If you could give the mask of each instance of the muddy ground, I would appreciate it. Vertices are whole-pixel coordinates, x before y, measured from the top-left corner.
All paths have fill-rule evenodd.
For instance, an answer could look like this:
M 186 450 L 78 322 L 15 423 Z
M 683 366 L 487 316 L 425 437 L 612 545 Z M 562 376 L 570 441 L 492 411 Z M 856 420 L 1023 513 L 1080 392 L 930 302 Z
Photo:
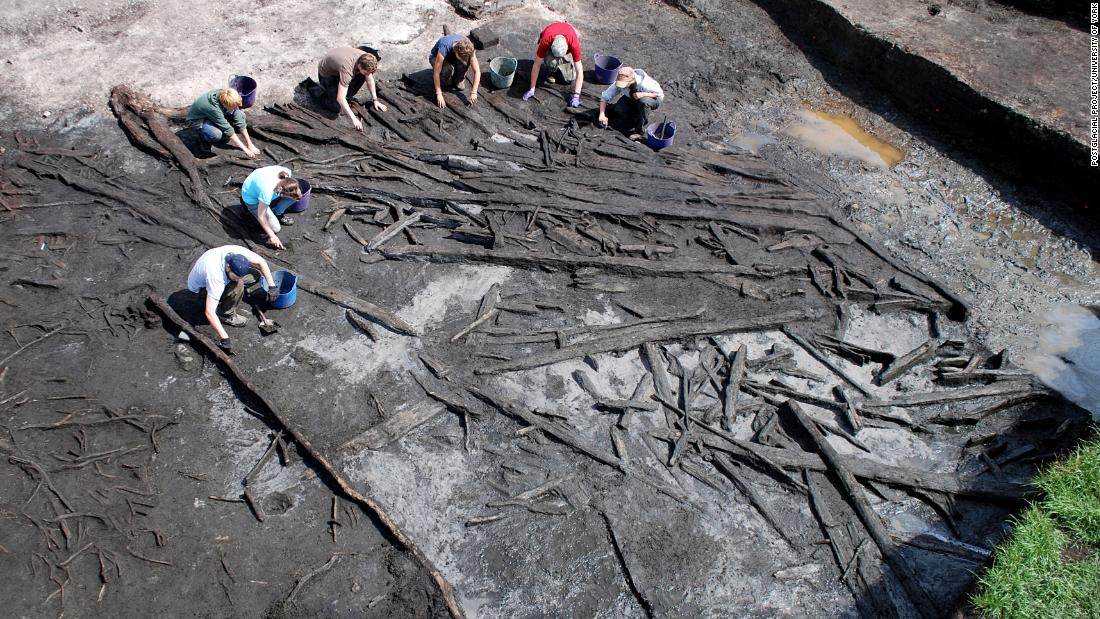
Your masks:
M 9 277 L 61 283 L 59 288 L 22 283 L 5 293 L 4 323 L 12 329 L 12 351 L 60 325 L 62 329 L 14 358 L 3 381 L 7 429 L 64 421 L 68 411 L 142 413 L 141 428 L 116 420 L 84 429 L 18 430 L 4 449 L 34 462 L 123 449 L 132 451 L 61 473 L 60 494 L 113 514 L 117 530 L 102 536 L 96 522 L 84 523 L 97 545 L 72 558 L 63 597 L 39 555 L 50 548 L 22 512 L 56 502 L 16 458 L 5 469 L 5 551 L 6 571 L 26 579 L 9 583 L 20 615 L 123 615 L 163 613 L 333 615 L 445 614 L 446 608 L 422 563 L 394 545 L 368 515 L 341 498 L 334 543 L 329 524 L 333 484 L 297 452 L 286 466 L 267 466 L 255 484 L 267 516 L 261 525 L 238 499 L 241 480 L 267 448 L 274 428 L 249 414 L 215 365 L 188 346 L 179 347 L 157 317 L 137 312 L 150 288 L 169 298 L 200 249 L 193 240 L 56 187 L 19 199 L 24 205 L 76 202 L 25 210 L 7 221 Z M 548 3 L 485 20 L 501 33 L 532 32 L 556 10 L 569 15 L 586 36 L 588 50 L 612 49 L 659 74 L 670 95 L 669 114 L 681 124 L 678 146 L 698 148 L 706 141 L 753 149 L 797 183 L 838 206 L 858 230 L 968 297 L 972 317 L 950 328 L 963 341 L 1023 349 L 1041 328 L 1040 311 L 1053 303 L 1095 302 L 1097 271 L 1087 248 L 1096 246 L 1085 230 L 1060 228 L 1057 207 L 968 168 L 890 123 L 889 109 L 857 107 L 835 90 L 751 3 L 703 22 L 663 5 L 602 4 L 599 16 L 586 4 Z M 462 448 L 468 426 L 446 414 L 396 448 L 365 451 L 337 465 L 390 509 L 458 588 L 466 614 L 542 614 L 563 604 L 593 614 L 644 614 L 644 599 L 663 613 L 822 615 L 856 611 L 862 601 L 842 587 L 821 587 L 816 574 L 834 568 L 824 551 L 809 559 L 789 551 L 740 499 L 724 514 L 683 511 L 661 494 L 635 495 L 652 528 L 628 522 L 606 503 L 620 481 L 556 444 L 534 448 L 554 466 L 582 469 L 602 504 L 557 515 L 524 516 L 471 533 L 461 523 L 489 490 L 475 481 L 508 458 L 487 450 L 471 461 Z M 334 446 L 402 407 L 418 389 L 409 380 L 413 352 L 429 349 L 473 318 L 483 294 L 498 282 L 511 294 L 571 290 L 569 276 L 520 269 L 397 262 L 362 265 L 358 247 L 339 230 L 320 233 L 324 212 L 339 202 L 332 195 L 317 198 L 314 215 L 289 231 L 300 253 L 318 242 L 309 273 L 349 287 L 432 333 L 422 342 L 385 332 L 375 344 L 349 326 L 342 309 L 309 295 L 281 317 L 287 332 L 263 340 L 251 330 L 237 338 L 241 359 L 311 432 Z M 234 70 L 222 57 L 157 64 L 139 56 L 96 71 L 77 97 L 88 109 L 71 114 L 21 66 L 29 86 L 9 100 L 6 118 L 42 144 L 101 145 L 99 163 L 126 173 L 116 183 L 195 223 L 211 226 L 179 190 L 178 176 L 128 144 L 104 105 L 107 87 L 123 80 L 173 106 Z M 113 54 L 121 39 L 156 45 L 176 18 L 198 36 L 215 24 L 162 12 L 155 5 L 121 4 L 98 11 L 17 14 L 24 54 L 61 59 L 74 36 L 57 26 L 100 37 L 77 55 L 82 63 Z M 891 169 L 813 152 L 783 132 L 806 104 L 847 114 L 906 151 L 906 162 Z M 416 60 L 443 23 L 469 28 L 443 4 L 410 6 L 380 40 L 394 42 L 387 70 L 417 70 Z M 681 545 L 687 555 L 721 540 L 739 553 L 762 537 L 771 541 L 761 561 L 705 566 L 680 555 L 682 579 L 667 581 L 656 552 L 635 566 L 633 589 L 620 570 L 638 547 Z M 571 377 L 580 364 L 493 385 L 537 407 L 567 404 L 571 411 L 584 408 Z M 293 83 L 279 73 L 308 72 L 314 60 L 289 45 L 243 65 L 272 89 L 264 103 L 293 100 Z M 657 314 L 691 311 L 697 290 L 641 278 L 642 287 L 625 298 Z M 921 324 L 910 319 L 867 327 L 865 343 L 901 354 L 922 342 Z M 591 324 L 631 319 L 599 294 L 570 294 L 567 317 Z M 1081 411 L 1050 404 L 1013 411 L 1020 418 L 1052 418 L 1023 427 L 1020 437 L 1073 420 L 1066 441 L 1083 428 Z M 1008 510 L 973 506 L 961 537 L 981 547 L 996 540 Z M 946 446 L 897 445 L 903 433 L 868 441 L 909 463 L 944 464 Z M 601 386 L 627 398 L 640 377 L 628 361 L 599 356 Z M 898 519 L 922 532 L 935 517 L 927 508 L 884 490 L 882 509 L 919 514 Z M 229 28 L 280 37 L 258 27 L 272 13 L 306 9 L 275 2 Z M 932 586 L 945 608 L 965 586 L 964 580 Z M 468 347 L 446 351 L 444 361 L 456 368 L 478 359 Z M 742 305 L 745 293 L 714 292 L 711 308 Z M 482 431 L 500 441 L 517 427 L 496 417 Z M 569 413 L 588 439 L 606 442 L 604 431 Z M 505 35 L 502 46 L 521 58 L 527 36 Z M 324 36 L 313 45 L 322 50 L 339 27 L 308 21 Z M 234 194 L 210 173 L 211 189 L 227 205 Z M 708 57 L 724 50 L 733 67 L 715 72 Z M 672 479 L 704 497 L 708 489 L 677 472 Z M 750 341 L 750 358 L 763 354 L 775 335 Z M 761 476 L 757 481 L 786 503 L 785 491 Z M 881 332 L 905 327 L 909 335 L 887 342 Z M 623 37 L 621 23 L 645 24 L 635 36 Z M 829 371 L 800 356 L 800 367 L 815 374 Z M 622 527 L 651 532 L 651 538 L 632 540 Z M 56 565 L 84 547 L 77 543 L 54 559 Z M 973 556 L 955 564 L 961 575 L 974 567 Z M 617 528 L 624 540 L 617 551 L 607 532 Z M 533 534 L 545 536 L 547 545 L 524 546 Z M 262 38 L 236 58 L 266 47 Z M 358 41 L 360 32 L 348 25 L 345 39 Z M 14 134 L 6 134 L 8 152 L 18 149 Z M 666 54 L 689 45 L 698 53 Z M 317 261 L 323 248 L 335 266 Z

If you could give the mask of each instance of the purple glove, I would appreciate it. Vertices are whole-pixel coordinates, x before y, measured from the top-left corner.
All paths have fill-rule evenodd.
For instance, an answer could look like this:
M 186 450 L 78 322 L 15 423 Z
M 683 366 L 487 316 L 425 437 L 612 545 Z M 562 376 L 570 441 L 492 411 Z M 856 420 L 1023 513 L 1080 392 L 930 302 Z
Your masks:
M 523 101 L 527 101 L 535 95 L 535 89 L 530 89 L 523 94 L 522 99 Z
M 580 95 L 574 94 L 571 98 L 568 107 L 572 108 L 576 108 L 580 106 Z

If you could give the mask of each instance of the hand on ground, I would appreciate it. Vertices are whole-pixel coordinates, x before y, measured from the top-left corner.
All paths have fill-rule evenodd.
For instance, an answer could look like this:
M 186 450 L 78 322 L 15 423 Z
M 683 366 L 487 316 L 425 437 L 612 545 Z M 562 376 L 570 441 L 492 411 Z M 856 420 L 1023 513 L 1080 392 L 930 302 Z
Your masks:
M 607 127 L 608 123 L 608 117 L 604 114 L 600 114 L 597 121 L 600 126 L 603 127 Z
M 227 337 L 220 340 L 219 339 L 218 346 L 221 350 L 227 354 L 233 355 L 232 344 L 230 338 Z
M 580 106 L 580 95 L 574 94 L 571 98 L 568 107 L 572 108 L 576 108 Z
M 374 109 L 379 112 L 386 112 L 388 109 L 388 107 L 380 101 L 376 99 L 373 103 Z
M 522 96 L 522 101 L 527 101 L 533 97 L 534 97 L 535 93 L 535 89 L 533 88 L 524 93 Z
M 269 236 L 269 245 L 277 249 L 281 250 L 285 250 L 285 247 L 277 235 L 273 234 Z
M 356 131 L 363 131 L 363 126 L 361 121 L 357 118 L 352 118 L 353 126 L 354 127 Z
M 436 94 L 436 103 L 439 109 L 446 109 L 446 102 L 443 94 L 441 92 Z

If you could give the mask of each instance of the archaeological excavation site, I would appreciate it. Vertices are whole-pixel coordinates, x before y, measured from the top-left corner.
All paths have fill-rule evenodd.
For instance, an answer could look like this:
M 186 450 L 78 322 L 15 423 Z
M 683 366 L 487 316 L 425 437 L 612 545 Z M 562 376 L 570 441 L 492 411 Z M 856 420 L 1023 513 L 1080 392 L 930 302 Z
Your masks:
M 0 565 L 8 617 L 1025 617 L 994 608 L 989 577 L 1026 511 L 1044 500 L 1035 476 L 1095 441 L 1100 408 L 1100 284 L 1093 102 L 1089 101 L 1089 39 L 1096 22 L 1083 3 L 1036 0 L 606 0 L 273 0 L 226 8 L 207 0 L 173 6 L 145 0 L 13 2 L 4 7 L 0 41 L 8 85 L 0 100 Z M 1100 541 L 1083 538 L 1063 553 L 1085 574 L 1100 562 Z M 1085 590 L 1061 617 L 1100 617 L 1100 604 Z

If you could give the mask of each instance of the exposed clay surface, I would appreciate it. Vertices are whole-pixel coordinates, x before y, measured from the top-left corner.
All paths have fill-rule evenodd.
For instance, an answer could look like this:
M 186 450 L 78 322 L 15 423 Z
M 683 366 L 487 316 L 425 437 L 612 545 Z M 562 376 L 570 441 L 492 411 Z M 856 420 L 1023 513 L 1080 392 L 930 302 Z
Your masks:
M 509 263 L 367 262 L 342 223 L 368 238 L 392 221 L 374 195 L 339 190 L 361 185 L 411 205 L 421 195 L 454 190 L 433 177 L 498 191 L 491 181 L 521 182 L 505 160 L 537 170 L 538 150 L 488 141 L 471 151 L 468 138 L 487 139 L 487 128 L 538 149 L 537 134 L 481 103 L 466 120 L 436 113 L 413 96 L 388 118 L 412 118 L 398 127 L 419 134 L 411 147 L 374 121 L 367 147 L 415 162 L 415 154 L 451 152 L 471 159 L 416 164 L 423 172 L 405 174 L 420 187 L 396 181 L 367 161 L 316 167 L 292 162 L 296 170 L 322 180 L 312 210 L 285 234 L 294 243 L 285 258 L 314 280 L 349 289 L 422 329 L 419 339 L 381 329 L 375 342 L 349 324 L 345 310 L 307 293 L 278 319 L 286 326 L 276 337 L 236 331 L 238 361 L 359 490 L 375 498 L 455 586 L 466 615 L 541 614 L 563 607 L 594 615 L 692 614 L 717 616 L 874 614 L 898 599 L 900 615 L 912 614 L 894 580 L 878 578 L 882 557 L 862 544 L 857 520 L 829 480 L 819 487 L 840 518 L 860 555 L 847 582 L 806 496 L 746 466 L 738 470 L 793 531 L 794 544 L 784 542 L 729 480 L 691 446 L 680 456 L 689 466 L 666 467 L 679 437 L 664 414 L 634 414 L 624 421 L 627 475 L 514 420 L 471 398 L 479 417 L 440 413 L 388 445 L 345 444 L 401 412 L 432 405 L 415 380 L 434 381 L 420 357 L 426 353 L 453 370 L 450 386 L 481 385 L 552 416 L 540 418 L 573 429 L 583 443 L 615 462 L 609 431 L 617 416 L 598 412 L 576 375 L 589 375 L 600 398 L 630 398 L 653 369 L 633 350 L 500 375 L 472 374 L 506 358 L 522 359 L 546 348 L 449 339 L 476 318 L 482 297 L 499 283 L 506 304 L 558 304 L 535 315 L 504 311 L 494 327 L 524 330 L 635 321 L 617 300 L 647 315 L 687 314 L 705 307 L 707 318 L 744 318 L 804 307 L 831 309 L 838 299 L 817 292 L 807 277 L 772 281 L 655 277 L 617 271 L 580 277 Z M 90 520 L 81 535 L 124 561 L 124 578 L 110 577 L 102 603 L 96 553 L 74 559 L 64 601 L 70 613 L 123 615 L 151 598 L 171 614 L 182 607 L 162 591 L 193 588 L 185 607 L 250 614 L 442 614 L 445 607 L 423 566 L 385 541 L 364 514 L 340 511 L 336 545 L 328 530 L 330 495 L 295 457 L 287 468 L 271 462 L 254 485 L 268 516 L 261 526 L 244 505 L 203 498 L 238 495 L 241 480 L 267 447 L 270 433 L 213 367 L 189 369 L 171 335 L 141 304 L 150 287 L 172 300 L 188 264 L 202 249 L 194 239 L 47 179 L 17 173 L 41 194 L 17 197 L 23 206 L 77 200 L 57 207 L 29 208 L 9 218 L 10 275 L 60 285 L 59 289 L 24 284 L 8 289 L 3 324 L 43 323 L 14 330 L 21 345 L 66 320 L 66 328 L 16 357 L 4 382 L 4 422 L 17 436 L 5 450 L 46 458 L 154 444 L 146 424 L 179 420 L 156 431 L 158 454 L 142 449 L 63 477 L 65 494 L 113 486 L 116 474 L 130 487 L 156 489 L 152 507 L 128 503 L 125 489 L 80 504 L 118 514 L 119 535 Z M 958 217 L 959 189 L 992 192 L 990 186 L 872 114 L 844 109 L 910 152 L 911 166 L 887 170 L 809 152 L 780 131 L 800 101 L 836 98 L 789 47 L 771 42 L 764 15 L 749 5 L 731 23 L 715 21 L 726 39 L 667 7 L 647 7 L 645 39 L 620 40 L 613 24 L 632 15 L 626 7 L 609 7 L 588 27 L 592 50 L 607 46 L 647 60 L 674 96 L 668 112 L 683 121 L 676 148 L 660 158 L 582 126 L 586 163 L 629 167 L 602 177 L 637 193 L 630 201 L 685 209 L 683 185 L 654 178 L 697 159 L 752 166 L 722 177 L 722 189 L 763 191 L 822 216 L 846 205 L 860 233 L 882 240 L 914 263 L 963 287 L 984 286 L 967 322 L 940 321 L 941 337 L 962 339 L 968 353 L 981 352 L 973 334 L 996 341 L 1033 326 L 1017 319 L 1043 303 L 1032 291 L 1069 301 L 1085 293 L 1039 277 L 1002 286 L 1012 272 L 999 261 L 973 273 L 974 250 L 1015 257 L 1015 241 L 989 237 L 983 246 L 970 235 L 997 225 L 984 221 L 940 237 L 935 228 Z M 1035 464 L 1022 460 L 1070 443 L 1085 419 L 1079 410 L 1045 398 L 969 425 L 944 424 L 942 418 L 981 408 L 987 401 L 905 412 L 935 427 L 929 436 L 892 423 L 858 432 L 876 461 L 925 470 L 986 481 L 978 453 L 997 459 L 1048 434 L 1059 440 L 1005 464 L 1008 479 L 1024 479 Z M 996 502 L 960 500 L 957 532 L 927 502 L 878 483 L 863 492 L 900 542 L 955 537 L 954 558 L 904 544 L 900 554 L 941 608 L 949 606 L 1000 531 L 1008 509 Z M 7 152 L 101 182 L 104 168 L 123 164 L 115 187 L 218 238 L 235 235 L 192 206 L 172 173 L 123 142 L 114 124 L 90 115 L 68 135 L 109 145 L 108 154 L 79 159 L 35 154 L 33 140 L 52 148 L 57 138 L 47 133 L 5 138 Z M 743 343 L 756 360 L 774 343 L 795 350 L 795 365 L 749 373 L 830 399 L 837 377 L 776 330 L 745 335 L 667 340 L 662 362 L 691 376 L 710 350 L 725 358 Z M 35 574 L 25 561 L 37 551 L 57 565 L 86 543 L 53 549 L 19 512 L 36 479 L 13 464 L 4 471 L 12 525 L 3 540 L 26 615 L 54 613 L 60 601 L 41 561 Z M 929 338 L 924 313 L 869 311 L 874 301 L 852 301 L 847 333 L 860 344 L 902 356 Z M 18 428 L 61 420 L 59 401 L 67 411 L 138 408 L 147 427 L 89 431 L 86 445 L 69 431 Z M 768 252 L 760 247 L 783 240 L 784 217 L 769 212 L 761 244 L 730 236 L 744 263 L 817 264 L 807 248 Z M 948 356 L 938 354 L 886 389 L 868 384 L 876 364 L 860 367 L 832 357 L 879 399 L 935 390 L 932 368 Z M 734 50 L 741 78 L 719 84 L 699 55 L 685 61 L 651 54 L 687 41 Z M 813 225 L 852 266 L 884 282 L 898 272 L 826 220 Z M 766 401 L 746 410 L 731 430 L 740 437 L 812 452 L 783 411 L 784 428 L 761 436 Z M 678 256 L 718 269 L 729 261 L 699 240 L 708 231 L 658 218 Z M 552 188 L 614 202 L 602 187 L 571 187 L 571 137 L 555 168 L 531 173 Z M 230 206 L 245 166 L 218 162 L 202 172 L 215 202 Z M 726 124 L 774 139 L 760 153 L 776 165 L 705 143 L 722 141 Z M 301 152 L 263 141 L 278 157 L 321 160 L 358 151 L 276 133 Z M 1068 243 L 1040 255 L 1040 268 L 1092 278 L 1090 260 Z M 559 135 L 564 117 L 552 88 L 530 106 L 531 120 Z M 539 8 L 489 22 L 500 32 L 529 31 L 550 14 Z M 490 504 L 561 477 L 562 483 L 533 501 L 490 508 Z M 444 229 L 414 227 L 414 238 L 429 247 L 455 247 Z M 430 149 L 422 115 L 442 122 L 451 139 Z M 327 231 L 320 230 L 332 208 L 357 204 L 371 212 L 351 213 Z M 54 501 L 42 493 L 26 506 L 36 518 L 53 518 Z M 536 232 L 528 241 L 549 254 L 577 252 Z M 700 383 L 697 414 L 710 415 L 718 392 Z M 509 35 L 498 49 L 523 57 L 529 36 Z M 521 239 L 528 232 L 525 217 L 511 216 L 501 229 Z M 807 407 L 813 416 L 845 427 L 836 410 Z M 999 199 L 984 207 L 1016 221 L 1019 212 Z M 831 314 L 806 325 L 816 332 L 836 332 Z M 623 240 L 639 233 L 601 218 L 599 222 Z M 340 128 L 310 120 L 301 129 L 337 135 Z M 505 518 L 473 527 L 465 521 L 495 512 Z M 531 248 L 506 239 L 495 249 L 524 253 Z M 91 404 L 44 398 L 76 394 L 97 399 Z M 853 455 L 861 450 L 833 435 L 834 448 Z M 399 236 L 387 248 L 395 258 L 410 240 Z M 798 196 L 780 177 L 825 199 Z M 504 109 L 524 117 L 519 101 L 503 98 Z M 166 567 L 131 556 L 125 548 L 172 564 Z M 953 179 L 946 191 L 928 183 L 930 176 Z M 201 365 L 201 354 L 184 344 L 182 355 Z M 921 254 L 932 238 L 948 250 Z M 164 547 L 145 528 L 168 533 Z M 589 7 L 553 6 L 589 16 Z M 995 431 L 1005 444 L 981 442 Z M 933 300 L 937 292 L 909 282 Z

